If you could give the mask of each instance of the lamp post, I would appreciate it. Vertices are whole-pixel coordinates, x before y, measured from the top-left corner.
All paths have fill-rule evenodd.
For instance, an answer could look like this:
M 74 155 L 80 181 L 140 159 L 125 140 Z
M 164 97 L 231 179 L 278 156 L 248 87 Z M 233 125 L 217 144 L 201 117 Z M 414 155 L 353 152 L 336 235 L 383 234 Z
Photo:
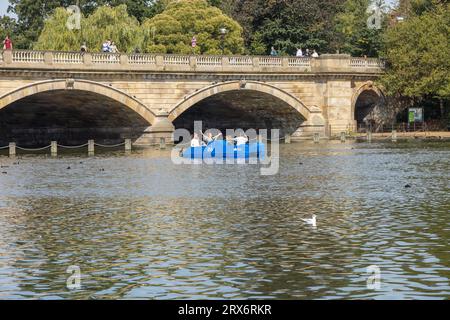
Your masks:
M 219 29 L 219 31 L 221 35 L 221 43 L 222 55 L 224 55 L 225 51 L 224 52 L 225 48 L 225 37 L 228 32 L 228 30 L 224 27 L 223 27 Z

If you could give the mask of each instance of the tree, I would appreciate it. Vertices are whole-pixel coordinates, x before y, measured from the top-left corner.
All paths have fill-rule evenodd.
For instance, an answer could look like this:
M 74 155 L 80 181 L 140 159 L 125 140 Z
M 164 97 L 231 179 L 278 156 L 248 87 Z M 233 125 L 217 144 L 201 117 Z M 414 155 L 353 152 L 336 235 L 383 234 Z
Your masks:
M 47 19 L 38 40 L 34 45 L 34 49 L 39 50 L 47 50 L 70 51 L 79 51 L 83 39 L 80 31 L 76 30 L 69 30 L 66 25 L 66 23 L 69 17 L 69 13 L 63 8 L 57 8 L 54 12 L 54 14 Z M 85 20 L 83 18 L 81 26 L 83 30 L 86 26 Z
M 220 6 L 228 11 L 232 8 L 231 16 L 243 25 L 245 44 L 251 54 L 261 54 L 261 44 L 264 44 L 264 54 L 268 54 L 272 45 L 282 54 L 295 54 L 297 47 L 314 48 L 322 52 L 334 51 L 335 32 L 333 26 L 334 17 L 344 0 L 319 0 L 315 1 L 305 0 L 222 0 Z
M 386 92 L 391 96 L 409 100 L 411 103 L 430 98 L 438 98 L 441 102 L 441 116 L 444 112 L 442 103 L 450 98 L 450 46 L 449 42 L 450 34 L 450 5 L 438 4 L 431 10 L 427 10 L 423 14 L 411 16 L 403 22 L 397 24 L 388 30 L 385 36 L 386 50 L 386 57 L 389 63 L 388 72 L 379 80 Z
M 145 20 L 143 24 L 144 34 L 144 40 L 143 49 L 147 52 L 176 53 L 185 54 L 194 52 L 198 54 L 222 54 L 222 48 L 225 54 L 240 54 L 244 52 L 244 42 L 242 36 L 242 27 L 235 21 L 229 17 L 223 14 L 221 10 L 208 4 L 205 0 L 184 0 L 171 2 L 163 12 L 150 19 Z M 191 46 L 191 39 L 195 36 L 197 40 L 197 46 L 194 50 Z M 227 34 L 223 36 L 219 33 L 221 28 L 227 28 Z
M 18 26 L 15 35 L 13 36 L 15 40 L 15 44 L 16 48 L 29 49 L 32 47 L 32 43 L 38 38 L 41 28 L 42 29 L 44 20 L 56 7 L 66 7 L 70 5 L 72 1 L 56 0 L 9 0 L 10 4 L 8 11 L 9 11 L 17 15 L 17 20 Z
M 382 49 L 382 37 L 387 25 L 387 17 L 384 11 L 384 1 L 360 0 L 346 0 L 342 7 L 342 12 L 336 15 L 335 23 L 335 27 L 338 33 L 336 45 L 340 51 L 355 56 L 373 56 L 378 57 Z M 374 24 L 369 29 L 369 21 Z
M 426 11 L 432 9 L 436 1 L 430 0 L 399 0 L 398 9 L 398 13 L 406 17 L 417 15 L 420 15 Z M 436 2 L 444 2 L 442 1 L 438 1 Z
M 141 22 L 147 18 L 152 17 L 157 14 L 163 11 L 169 0 L 107 0 L 85 1 L 81 0 L 81 4 L 86 3 L 84 7 L 84 12 L 88 14 L 92 13 L 95 9 L 101 6 L 109 6 L 114 7 L 125 4 L 127 7 L 127 11 L 129 15 L 135 17 Z
M 105 6 L 110 6 L 115 7 L 123 4 L 127 5 L 128 14 L 135 17 L 140 21 L 153 16 L 162 11 L 169 0 L 77 0 L 9 0 L 10 4 L 9 11 L 17 15 L 18 23 L 18 27 L 15 34 L 16 46 L 20 48 L 27 49 L 31 48 L 33 44 L 37 40 L 44 25 L 44 21 L 51 16 L 55 9 L 61 7 L 65 8 L 78 3 L 84 16 L 88 16 L 94 12 L 98 7 Z
M 38 40 L 34 45 L 34 49 L 45 50 L 78 51 L 83 41 L 86 42 L 89 50 L 94 51 L 100 51 L 103 41 L 110 39 L 115 42 L 120 51 L 125 52 L 133 52 L 141 43 L 143 38 L 143 34 L 137 19 L 128 15 L 126 5 L 121 5 L 116 7 L 103 6 L 98 8 L 89 16 L 81 20 L 81 30 L 70 30 L 66 25 L 69 14 L 64 8 L 58 8 L 51 17 L 47 19 Z
M 8 35 L 13 35 L 17 29 L 17 22 L 12 18 L 7 16 L 4 16 L 0 17 L 0 36 L 1 42 Z

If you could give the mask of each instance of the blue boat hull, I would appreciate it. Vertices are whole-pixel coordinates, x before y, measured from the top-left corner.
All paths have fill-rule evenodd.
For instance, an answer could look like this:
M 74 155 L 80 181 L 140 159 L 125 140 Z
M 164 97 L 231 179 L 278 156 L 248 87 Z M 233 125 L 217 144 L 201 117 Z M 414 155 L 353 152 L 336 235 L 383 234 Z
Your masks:
M 221 141 L 215 141 L 211 143 L 206 146 L 196 147 L 191 147 L 184 150 L 182 154 L 184 158 L 198 159 L 213 158 L 233 158 L 235 159 L 256 157 L 264 160 L 265 150 L 265 144 L 257 142 L 239 146 L 237 147 L 224 141 L 220 140 Z

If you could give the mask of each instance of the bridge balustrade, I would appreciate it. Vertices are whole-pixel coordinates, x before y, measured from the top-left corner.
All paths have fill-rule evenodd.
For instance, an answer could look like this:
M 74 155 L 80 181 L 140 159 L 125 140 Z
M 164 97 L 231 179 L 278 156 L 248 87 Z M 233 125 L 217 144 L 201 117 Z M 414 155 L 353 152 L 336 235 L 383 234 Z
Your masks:
M 129 64 L 142 65 L 156 65 L 156 57 L 155 55 L 143 54 L 133 54 L 128 57 L 128 62 Z
M 53 53 L 53 62 L 57 64 L 82 64 L 84 63 L 83 59 L 83 55 L 81 53 L 67 52 L 57 52 Z
M 350 61 L 350 67 L 355 68 L 384 68 L 385 64 L 383 60 L 372 58 L 351 58 Z
M 36 68 L 51 69 L 56 65 L 62 69 L 93 69 L 97 70 L 106 69 L 129 70 L 162 71 L 178 71 L 185 72 L 206 71 L 247 72 L 291 73 L 300 72 L 327 72 L 382 73 L 385 66 L 384 61 L 372 58 L 356 58 L 345 55 L 324 55 L 319 58 L 295 57 L 247 56 L 225 56 L 191 55 L 147 54 L 132 54 L 92 53 L 70 52 L 42 51 L 13 50 L 0 52 L 0 68 Z
M 43 63 L 45 62 L 44 58 L 45 52 L 41 51 L 34 51 L 14 50 L 16 51 L 12 51 L 12 56 L 13 62 L 20 63 Z

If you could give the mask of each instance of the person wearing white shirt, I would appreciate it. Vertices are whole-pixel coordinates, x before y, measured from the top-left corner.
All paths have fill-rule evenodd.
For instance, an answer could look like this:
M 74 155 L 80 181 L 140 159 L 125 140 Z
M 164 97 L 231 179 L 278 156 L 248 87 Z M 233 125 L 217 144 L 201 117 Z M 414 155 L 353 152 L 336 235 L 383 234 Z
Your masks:
M 234 139 L 235 142 L 236 140 L 236 145 L 238 146 L 245 145 L 248 141 L 249 140 L 247 136 L 242 132 L 241 132 L 239 136 Z
M 192 139 L 191 140 L 191 147 L 198 147 L 202 146 L 202 143 L 200 142 L 199 135 L 196 133 L 194 133 L 194 135 Z
M 318 58 L 319 56 L 319 55 L 315 49 L 312 54 L 313 59 L 314 58 Z
M 301 48 L 298 48 L 297 51 L 296 56 L 299 57 L 303 57 L 303 52 Z

